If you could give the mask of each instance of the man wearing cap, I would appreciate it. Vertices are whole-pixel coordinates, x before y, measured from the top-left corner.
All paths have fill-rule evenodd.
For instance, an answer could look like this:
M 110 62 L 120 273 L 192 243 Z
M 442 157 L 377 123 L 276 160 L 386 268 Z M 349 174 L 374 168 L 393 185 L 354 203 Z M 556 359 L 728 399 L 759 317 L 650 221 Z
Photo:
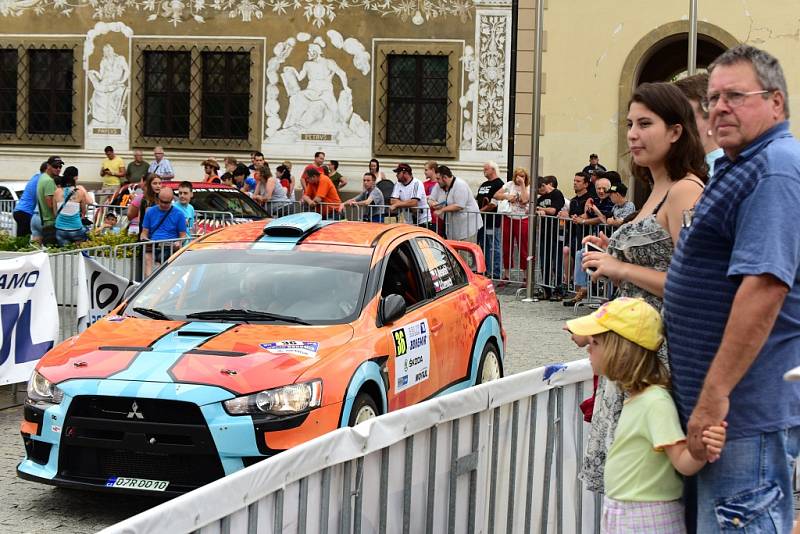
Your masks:
M 148 169 L 148 173 L 153 173 L 159 176 L 163 180 L 171 180 L 175 177 L 173 169 L 169 160 L 164 157 L 164 149 L 160 146 L 156 146 L 154 149 L 154 160 L 150 165 Z
M 113 146 L 106 146 L 104 150 L 106 157 L 101 164 L 100 176 L 102 180 L 102 187 L 105 189 L 116 189 L 120 184 L 121 179 L 125 177 L 126 171 L 126 167 L 122 158 L 115 154 Z
M 626 198 L 628 188 L 622 183 L 614 185 L 609 188 L 610 198 L 614 205 L 612 209 L 612 213 L 611 217 L 606 218 L 606 224 L 618 227 L 622 225 L 626 218 L 635 213 L 636 209 L 634 204 Z
M 438 165 L 437 173 L 441 178 L 441 182 L 443 186 L 444 197 L 443 201 L 431 205 L 437 217 L 445 219 L 446 233 L 448 239 L 475 242 L 478 232 L 483 226 L 477 203 L 466 181 L 454 177 L 451 170 L 446 165 Z
M 783 374 L 800 363 L 800 233 L 793 230 L 794 212 L 800 204 L 800 145 L 789 129 L 788 90 L 782 68 L 775 57 L 750 45 L 739 45 L 719 55 L 709 67 L 709 84 L 705 102 L 714 136 L 726 155 L 716 161 L 715 173 L 693 211 L 683 214 L 683 227 L 666 278 L 663 311 L 667 334 L 674 395 L 682 421 L 687 424 L 688 444 L 694 458 L 706 458 L 700 438 L 704 429 L 718 420 L 727 420 L 729 438 L 719 461 L 706 467 L 697 476 L 697 532 L 741 531 L 765 533 L 790 532 L 794 516 L 793 489 L 795 461 L 800 451 L 800 388 L 781 379 Z
M 321 174 L 315 167 L 307 168 L 306 175 L 307 184 L 301 201 L 322 214 L 323 218 L 335 220 L 339 218 L 341 207 L 341 200 L 333 183 L 328 176 Z
M 40 175 L 37 187 L 37 199 L 38 217 L 35 217 L 36 221 L 32 221 L 32 241 L 40 242 L 46 244 L 55 244 L 55 226 L 54 195 L 58 178 L 64 161 L 58 156 L 51 156 L 47 161 L 47 165 L 44 173 Z
M 589 174 L 590 176 L 601 173 L 606 171 L 605 167 L 599 163 L 599 158 L 597 154 L 593 153 L 589 155 L 589 164 L 583 168 L 582 172 Z
M 397 182 L 394 187 L 391 197 L 389 210 L 392 215 L 396 215 L 406 223 L 427 227 L 431 219 L 424 186 L 419 180 L 413 177 L 411 167 L 406 163 L 400 163 L 394 170 L 397 177 Z

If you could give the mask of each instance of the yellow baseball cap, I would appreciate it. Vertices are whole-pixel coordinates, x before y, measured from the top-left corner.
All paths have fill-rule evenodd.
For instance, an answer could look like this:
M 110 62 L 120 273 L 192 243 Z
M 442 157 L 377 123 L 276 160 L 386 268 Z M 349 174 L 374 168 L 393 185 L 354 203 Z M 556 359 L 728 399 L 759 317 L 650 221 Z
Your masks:
M 634 343 L 652 351 L 658 350 L 663 341 L 661 316 L 658 311 L 642 299 L 621 297 L 603 304 L 598 310 L 587 316 L 567 321 L 567 328 L 575 335 L 587 336 L 612 331 Z

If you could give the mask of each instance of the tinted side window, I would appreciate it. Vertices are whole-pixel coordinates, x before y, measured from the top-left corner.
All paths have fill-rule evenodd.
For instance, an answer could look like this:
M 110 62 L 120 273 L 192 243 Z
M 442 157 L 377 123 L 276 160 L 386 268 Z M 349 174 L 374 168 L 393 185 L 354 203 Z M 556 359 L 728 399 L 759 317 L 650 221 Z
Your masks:
M 0 200 L 13 200 L 13 197 L 10 191 L 5 187 L 0 187 Z
M 435 296 L 450 289 L 462 285 L 466 282 L 466 277 L 464 272 L 447 250 L 442 244 L 435 240 L 427 238 L 418 238 L 417 241 L 424 263 L 424 276 L 429 280 Z
M 405 299 L 407 307 L 411 307 L 427 299 L 421 282 L 419 271 L 413 251 L 410 246 L 409 242 L 404 242 L 392 251 L 387 262 L 380 296 L 385 297 L 391 294 L 399 294 Z

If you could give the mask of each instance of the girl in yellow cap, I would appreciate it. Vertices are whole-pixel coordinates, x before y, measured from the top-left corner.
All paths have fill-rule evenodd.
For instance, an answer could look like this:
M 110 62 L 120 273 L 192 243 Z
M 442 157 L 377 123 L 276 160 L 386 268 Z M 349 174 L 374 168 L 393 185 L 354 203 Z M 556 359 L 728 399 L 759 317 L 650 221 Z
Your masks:
M 660 314 L 642 299 L 624 297 L 608 302 L 591 315 L 567 321 L 567 329 L 575 336 L 588 337 L 588 353 L 593 372 L 615 382 L 627 395 L 607 458 L 604 479 L 605 492 L 601 532 L 610 534 L 623 533 L 638 533 L 681 534 L 686 532 L 681 498 L 683 485 L 680 475 L 690 476 L 698 472 L 707 462 L 694 459 L 690 454 L 679 422 L 677 410 L 669 392 L 669 373 L 656 354 L 663 340 Z M 725 422 L 704 430 L 703 437 L 711 462 L 720 456 L 725 441 Z

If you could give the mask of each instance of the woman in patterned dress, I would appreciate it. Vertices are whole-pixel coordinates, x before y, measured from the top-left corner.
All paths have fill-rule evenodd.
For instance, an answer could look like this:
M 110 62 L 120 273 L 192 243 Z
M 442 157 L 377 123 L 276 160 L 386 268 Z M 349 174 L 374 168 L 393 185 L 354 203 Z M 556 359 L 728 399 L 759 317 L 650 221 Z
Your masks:
M 631 156 L 631 175 L 651 185 L 651 193 L 635 218 L 617 229 L 609 238 L 602 234 L 585 238 L 608 252 L 587 252 L 583 258 L 583 268 L 595 270 L 592 279 L 607 277 L 618 289 L 618 296 L 643 298 L 657 309 L 661 308 L 667 269 L 682 225 L 684 213 L 692 209 L 702 193 L 707 177 L 707 167 L 691 104 L 678 88 L 669 83 L 644 83 L 637 88 L 629 103 L 627 122 L 628 127 L 627 140 Z M 603 476 L 607 452 L 614 439 L 614 433 L 625 396 L 614 384 L 600 376 L 598 383 L 591 425 L 581 475 L 588 489 L 603 493 Z M 657 354 L 667 365 L 667 350 L 665 342 Z

